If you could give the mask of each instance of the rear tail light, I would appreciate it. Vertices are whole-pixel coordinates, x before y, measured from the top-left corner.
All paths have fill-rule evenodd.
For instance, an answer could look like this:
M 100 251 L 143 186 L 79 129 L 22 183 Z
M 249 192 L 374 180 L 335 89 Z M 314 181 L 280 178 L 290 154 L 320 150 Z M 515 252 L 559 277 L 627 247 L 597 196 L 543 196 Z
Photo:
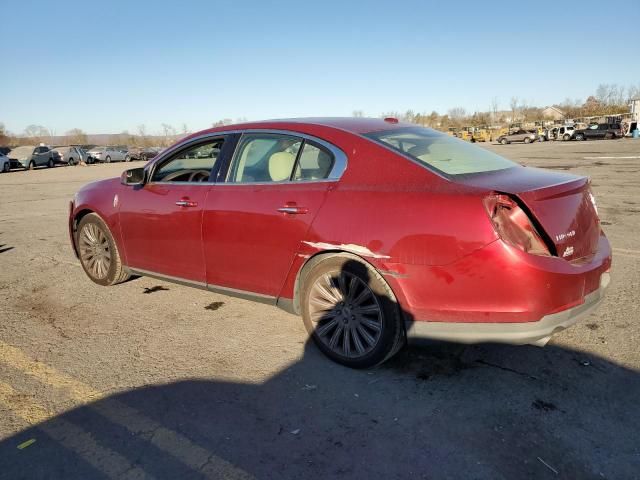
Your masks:
M 510 245 L 530 254 L 545 256 L 552 256 L 551 251 L 527 214 L 509 195 L 495 193 L 488 196 L 484 199 L 485 206 L 496 231 L 502 240 Z

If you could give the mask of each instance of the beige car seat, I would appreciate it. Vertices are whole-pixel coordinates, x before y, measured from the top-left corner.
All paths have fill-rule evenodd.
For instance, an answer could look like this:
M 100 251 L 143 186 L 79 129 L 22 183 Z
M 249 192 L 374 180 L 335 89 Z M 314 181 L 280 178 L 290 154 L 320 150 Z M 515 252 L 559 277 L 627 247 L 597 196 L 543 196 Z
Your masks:
M 271 155 L 268 162 L 269 175 L 274 182 L 284 181 L 289 179 L 296 159 L 296 155 L 286 152 L 278 152 Z

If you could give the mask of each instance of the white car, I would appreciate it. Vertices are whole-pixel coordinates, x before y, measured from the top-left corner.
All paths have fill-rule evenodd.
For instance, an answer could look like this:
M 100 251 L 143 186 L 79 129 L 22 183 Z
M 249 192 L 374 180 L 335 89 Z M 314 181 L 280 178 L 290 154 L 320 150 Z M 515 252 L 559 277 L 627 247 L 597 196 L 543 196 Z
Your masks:
M 9 172 L 10 168 L 10 159 L 5 155 L 1 153 L 0 154 L 0 171 L 4 173 Z
M 88 153 L 88 160 L 95 162 L 103 162 L 108 163 L 118 161 L 131 161 L 127 151 L 111 146 L 107 146 L 105 147 L 95 147 L 91 149 Z
M 556 135 L 556 140 L 560 140 L 567 141 L 572 139 L 574 135 L 576 129 L 574 125 L 564 125 L 566 126 L 559 127 L 557 132 Z
M 53 149 L 57 151 L 60 156 L 60 160 L 62 163 L 66 163 L 71 166 L 76 165 L 81 161 L 85 160 L 84 152 L 80 147 L 74 146 L 60 146 Z

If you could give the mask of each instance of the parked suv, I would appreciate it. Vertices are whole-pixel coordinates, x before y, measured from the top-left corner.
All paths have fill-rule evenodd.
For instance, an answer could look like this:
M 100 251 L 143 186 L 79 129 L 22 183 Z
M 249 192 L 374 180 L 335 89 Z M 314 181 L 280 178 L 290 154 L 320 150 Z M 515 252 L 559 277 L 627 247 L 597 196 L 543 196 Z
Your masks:
M 580 141 L 590 139 L 614 139 L 623 137 L 623 133 L 620 124 L 594 124 L 585 129 L 576 130 L 575 135 L 575 139 Z
M 497 140 L 500 144 L 505 145 L 514 142 L 518 142 L 531 143 L 537 139 L 537 134 L 533 132 L 528 131 L 521 129 L 512 131 L 512 132 L 506 135 L 502 135 L 497 138 Z
M 44 145 L 39 146 L 21 146 L 12 150 L 8 155 L 12 163 L 16 166 L 20 166 L 26 169 L 32 169 L 39 166 L 55 167 L 53 166 L 60 161 L 60 155 L 55 151 Z
M 103 162 L 108 163 L 118 161 L 131 161 L 127 151 L 123 149 L 112 146 L 107 146 L 105 147 L 96 147 L 88 151 L 88 157 L 91 163 L 99 162 Z
M 555 138 L 557 140 L 569 141 L 573 138 L 576 130 L 575 126 L 571 125 L 564 125 L 566 126 L 559 127 Z

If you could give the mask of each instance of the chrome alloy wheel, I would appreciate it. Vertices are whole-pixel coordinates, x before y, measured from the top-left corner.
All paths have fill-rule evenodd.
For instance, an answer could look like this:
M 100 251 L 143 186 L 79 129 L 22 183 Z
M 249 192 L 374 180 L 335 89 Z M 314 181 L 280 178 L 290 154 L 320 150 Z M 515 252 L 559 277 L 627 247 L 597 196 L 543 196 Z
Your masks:
M 81 261 L 96 279 L 103 279 L 107 277 L 111 264 L 111 253 L 108 240 L 106 234 L 96 225 L 92 223 L 86 223 L 83 227 L 78 237 L 78 244 Z
M 383 315 L 381 306 L 376 296 L 366 283 L 357 276 L 345 271 L 335 271 L 320 276 L 312 286 L 309 297 L 309 308 L 310 318 L 313 323 L 317 337 L 332 351 L 340 355 L 350 358 L 358 358 L 371 352 L 379 342 L 383 327 Z

